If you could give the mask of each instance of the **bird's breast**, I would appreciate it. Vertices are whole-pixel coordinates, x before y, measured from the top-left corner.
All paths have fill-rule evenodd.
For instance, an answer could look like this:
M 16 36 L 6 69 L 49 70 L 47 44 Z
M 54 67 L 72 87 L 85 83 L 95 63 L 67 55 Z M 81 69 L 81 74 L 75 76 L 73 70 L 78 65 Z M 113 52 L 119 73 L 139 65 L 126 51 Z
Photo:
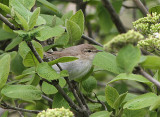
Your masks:
M 83 60 L 79 59 L 71 62 L 61 63 L 59 63 L 59 64 L 63 70 L 67 70 L 69 74 L 69 79 L 71 80 L 80 78 L 84 76 L 88 73 L 92 66 L 92 62 L 88 60 L 82 59 Z M 60 70 L 57 65 L 53 65 L 52 68 L 56 70 L 58 72 L 60 72 Z

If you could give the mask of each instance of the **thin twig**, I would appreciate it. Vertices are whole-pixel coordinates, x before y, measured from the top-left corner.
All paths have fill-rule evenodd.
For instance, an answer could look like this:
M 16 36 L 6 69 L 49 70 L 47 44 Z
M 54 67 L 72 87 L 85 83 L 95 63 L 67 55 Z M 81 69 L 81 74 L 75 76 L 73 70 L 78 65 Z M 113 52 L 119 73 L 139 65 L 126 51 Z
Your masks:
M 88 41 L 93 44 L 95 44 L 99 46 L 103 47 L 103 45 L 95 41 L 94 39 L 87 36 L 83 34 L 82 37 L 84 39 Z
M 7 18 L 5 18 L 0 12 L 0 20 L 2 21 L 13 30 L 15 30 L 16 29 L 14 25 L 10 22 L 9 22 Z
M 27 44 L 32 51 L 39 62 L 42 63 L 43 61 L 34 47 L 32 43 L 33 42 L 28 41 L 30 42 L 27 42 Z
M 148 16 L 146 15 L 150 13 L 148 11 L 140 0 L 133 0 L 134 2 L 140 10 L 144 16 Z
M 50 98 L 44 95 L 42 95 L 42 99 L 43 98 L 48 101 L 52 103 L 53 103 L 53 100 Z
M 105 109 L 106 111 L 107 109 L 107 108 L 105 104 L 103 103 L 105 102 L 100 101 L 97 96 L 95 92 L 94 95 L 95 93 L 95 98 L 97 99 L 97 103 L 98 101 Z
M 145 72 L 141 67 L 139 71 L 141 75 L 142 75 L 154 84 L 158 87 L 159 90 L 160 88 L 160 82 L 155 79 L 146 72 Z
M 17 107 L 13 107 L 9 105 L 5 104 L 7 103 L 2 103 L 1 105 L 0 103 L 1 107 L 1 108 L 6 109 L 8 109 L 20 111 L 25 112 L 38 114 L 37 113 L 42 112 L 39 110 L 29 110 Z
M 117 30 L 118 28 L 119 33 L 126 33 L 126 30 L 119 17 L 112 5 L 108 0 L 102 0 L 102 2 L 104 6 L 108 11 L 110 14 L 112 20 L 116 26 Z

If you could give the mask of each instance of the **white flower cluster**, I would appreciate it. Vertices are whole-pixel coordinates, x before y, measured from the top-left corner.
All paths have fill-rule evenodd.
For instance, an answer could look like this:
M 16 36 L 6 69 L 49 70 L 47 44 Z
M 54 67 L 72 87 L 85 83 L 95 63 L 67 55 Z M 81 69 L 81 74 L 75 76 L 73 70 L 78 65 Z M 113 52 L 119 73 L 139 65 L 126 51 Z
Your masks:
M 73 113 L 68 109 L 65 109 L 63 106 L 62 108 L 48 109 L 46 111 L 44 110 L 37 115 L 37 117 L 73 117 Z

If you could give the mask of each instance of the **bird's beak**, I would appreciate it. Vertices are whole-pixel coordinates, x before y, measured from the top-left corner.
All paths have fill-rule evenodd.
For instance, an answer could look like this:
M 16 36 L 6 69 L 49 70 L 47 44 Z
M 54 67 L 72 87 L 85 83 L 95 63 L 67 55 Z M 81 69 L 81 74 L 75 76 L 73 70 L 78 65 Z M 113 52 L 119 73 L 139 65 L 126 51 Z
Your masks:
M 96 50 L 96 52 L 103 52 L 103 50 Z

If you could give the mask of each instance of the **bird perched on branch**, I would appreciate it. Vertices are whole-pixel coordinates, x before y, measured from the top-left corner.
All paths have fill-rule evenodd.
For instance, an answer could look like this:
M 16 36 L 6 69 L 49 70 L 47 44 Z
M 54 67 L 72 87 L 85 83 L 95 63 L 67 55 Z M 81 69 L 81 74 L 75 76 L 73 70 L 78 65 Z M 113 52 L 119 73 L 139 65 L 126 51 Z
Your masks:
M 69 79 L 72 80 L 78 80 L 85 76 L 91 69 L 92 67 L 92 61 L 97 52 L 101 52 L 103 50 L 100 50 L 96 49 L 93 45 L 87 44 L 82 44 L 80 45 L 74 46 L 67 48 L 63 49 L 65 50 L 59 51 L 55 51 L 51 53 L 45 53 L 45 54 L 44 58 L 49 60 L 50 61 L 63 57 L 68 56 L 73 56 L 78 58 L 77 60 L 69 62 L 61 63 L 59 63 L 59 65 L 63 70 L 67 70 L 69 74 Z M 60 67 L 59 69 L 58 65 L 53 65 L 52 68 L 58 72 L 60 72 Z

